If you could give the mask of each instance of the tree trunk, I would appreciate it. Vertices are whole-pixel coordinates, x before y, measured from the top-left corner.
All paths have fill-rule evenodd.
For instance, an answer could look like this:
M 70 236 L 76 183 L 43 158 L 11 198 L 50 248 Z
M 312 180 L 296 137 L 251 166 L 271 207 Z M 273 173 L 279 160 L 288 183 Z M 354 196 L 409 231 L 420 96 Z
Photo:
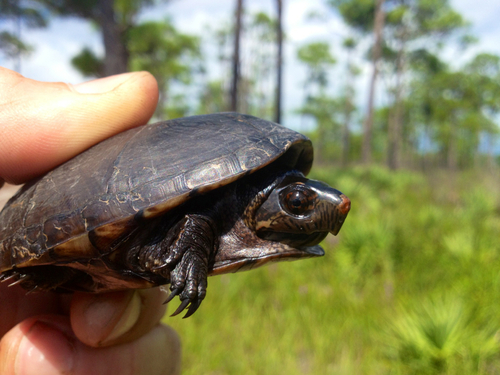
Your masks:
M 128 72 L 128 64 L 129 56 L 123 36 L 124 32 L 116 21 L 116 18 L 113 6 L 114 6 L 114 0 L 103 0 L 97 3 L 99 8 L 98 15 L 98 21 L 103 33 L 103 41 L 105 50 L 105 54 L 103 71 L 105 76 Z
M 276 63 L 277 73 L 276 92 L 275 115 L 275 123 L 281 123 L 281 111 L 282 81 L 282 77 L 283 55 L 282 50 L 283 46 L 282 9 L 282 0 L 277 0 L 277 59 Z
M 401 167 L 401 152 L 403 139 L 402 134 L 403 105 L 402 100 L 403 82 L 404 58 L 404 46 L 398 52 L 396 62 L 396 83 L 394 105 L 389 117 L 388 130 L 388 156 L 387 161 L 389 169 L 396 170 Z
M 351 121 L 352 113 L 354 109 L 353 100 L 354 102 L 354 80 L 355 76 L 354 71 L 352 60 L 352 48 L 349 48 L 347 58 L 347 78 L 345 98 L 344 109 L 344 122 L 343 126 L 342 147 L 342 166 L 347 167 L 349 163 L 350 139 L 350 133 Z
M 495 142 L 493 141 L 494 137 L 494 135 L 492 134 L 488 134 L 488 142 L 487 159 L 487 163 L 486 167 L 488 171 L 493 172 L 495 169 L 495 159 L 494 154 Z
M 235 16 L 236 18 L 234 33 L 234 46 L 232 66 L 232 72 L 231 97 L 231 105 L 230 107 L 231 111 L 238 111 L 238 87 L 240 76 L 240 46 L 241 28 L 242 18 L 243 4 L 243 0 L 237 0 L 237 4 Z
M 373 71 L 370 83 L 367 114 L 363 126 L 362 160 L 365 163 L 370 163 L 372 158 L 372 134 L 374 111 L 374 100 L 377 78 L 379 69 L 378 65 L 381 54 L 382 46 L 382 34 L 385 18 L 385 13 L 383 10 L 383 5 L 386 0 L 377 0 L 375 15 L 374 29 L 375 41 L 373 51 Z
M 447 159 L 447 168 L 452 171 L 456 171 L 458 167 L 458 153 L 457 136 L 456 132 L 458 128 L 454 126 L 455 122 L 454 116 L 452 116 L 451 119 L 452 122 L 449 124 L 450 128 L 450 132 L 448 140 Z
M 342 146 L 342 166 L 347 167 L 349 163 L 350 138 L 350 131 L 351 115 L 353 108 L 351 93 L 349 91 L 346 96 L 346 102 L 344 108 L 344 120 Z
M 327 138 L 326 131 L 326 124 L 322 123 L 325 120 L 317 119 L 317 138 L 315 142 L 314 158 L 316 165 L 323 165 L 325 161 L 326 139 Z

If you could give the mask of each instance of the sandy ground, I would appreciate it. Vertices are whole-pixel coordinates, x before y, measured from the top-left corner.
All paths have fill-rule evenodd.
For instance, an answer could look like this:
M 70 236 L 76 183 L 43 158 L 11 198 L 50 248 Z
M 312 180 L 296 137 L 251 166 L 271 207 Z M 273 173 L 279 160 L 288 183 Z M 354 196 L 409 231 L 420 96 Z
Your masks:
M 12 195 L 14 195 L 16 191 L 20 188 L 20 185 L 15 185 L 5 184 L 0 190 L 0 210 L 2 209 L 4 205 Z

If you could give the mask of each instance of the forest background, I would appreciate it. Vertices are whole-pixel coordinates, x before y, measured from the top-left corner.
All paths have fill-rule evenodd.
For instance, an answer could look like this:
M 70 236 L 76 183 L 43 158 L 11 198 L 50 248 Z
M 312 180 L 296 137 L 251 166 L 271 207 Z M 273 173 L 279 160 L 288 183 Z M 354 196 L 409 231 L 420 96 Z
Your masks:
M 165 318 L 182 334 L 185 374 L 347 374 L 398 373 L 492 374 L 500 371 L 499 250 L 500 207 L 499 174 L 500 53 L 498 45 L 500 7 L 486 1 L 401 0 L 231 1 L 89 0 L 1 0 L 0 5 L 0 64 L 36 79 L 77 81 L 132 70 L 148 70 L 156 76 L 162 92 L 155 119 L 236 110 L 279 122 L 309 135 L 315 144 L 316 166 L 312 174 L 345 192 L 353 200 L 353 209 L 339 237 L 325 240 L 326 258 L 274 266 L 244 274 L 212 278 L 202 311 L 186 321 Z M 475 24 L 467 18 L 480 15 Z

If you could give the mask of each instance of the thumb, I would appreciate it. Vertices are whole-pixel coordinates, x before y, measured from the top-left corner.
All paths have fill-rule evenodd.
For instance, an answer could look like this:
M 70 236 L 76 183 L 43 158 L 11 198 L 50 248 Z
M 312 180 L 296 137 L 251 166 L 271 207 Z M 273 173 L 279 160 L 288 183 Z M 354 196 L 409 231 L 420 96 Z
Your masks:
M 129 128 L 145 124 L 153 114 L 157 103 L 158 95 L 157 83 L 152 75 L 146 72 L 127 73 L 96 80 L 77 85 L 41 82 L 26 78 L 5 68 L 0 68 L 0 179 L 13 183 L 22 183 L 51 169 L 100 141 Z

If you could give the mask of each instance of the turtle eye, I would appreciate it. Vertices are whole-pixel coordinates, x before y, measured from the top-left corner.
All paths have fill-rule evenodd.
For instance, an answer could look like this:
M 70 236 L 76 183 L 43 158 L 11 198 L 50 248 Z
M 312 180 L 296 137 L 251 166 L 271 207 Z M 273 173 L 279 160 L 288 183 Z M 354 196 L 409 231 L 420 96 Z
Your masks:
M 303 187 L 303 185 L 293 185 L 285 190 L 282 196 L 282 204 L 285 210 L 291 214 L 298 216 L 306 214 L 314 208 L 314 204 L 316 199 L 316 194 L 308 189 Z

